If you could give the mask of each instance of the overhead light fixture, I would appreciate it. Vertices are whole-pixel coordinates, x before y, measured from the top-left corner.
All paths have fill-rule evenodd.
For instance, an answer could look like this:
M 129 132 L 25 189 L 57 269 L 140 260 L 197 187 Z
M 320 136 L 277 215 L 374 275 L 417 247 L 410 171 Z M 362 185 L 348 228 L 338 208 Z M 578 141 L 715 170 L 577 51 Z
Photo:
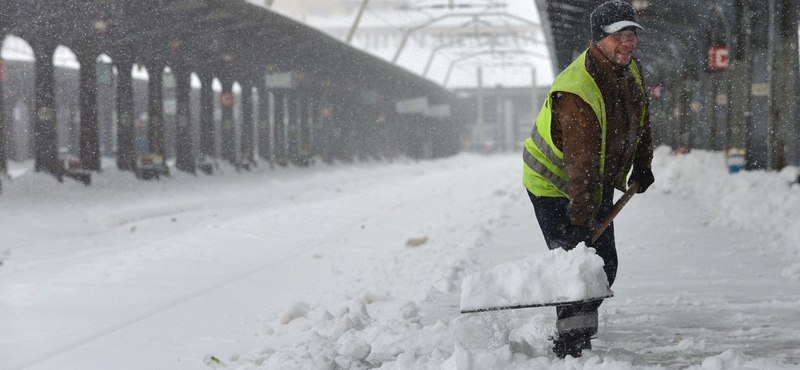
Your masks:
M 168 42 L 173 51 L 177 51 L 179 48 L 181 44 L 181 40 L 179 39 L 170 39 Z
M 651 0 L 632 0 L 631 4 L 634 7 L 638 14 L 640 14 L 649 7 L 650 1 Z
M 99 18 L 100 19 L 95 19 L 92 21 L 92 25 L 95 30 L 102 35 L 106 32 L 109 27 L 110 23 L 110 22 L 105 19 Z

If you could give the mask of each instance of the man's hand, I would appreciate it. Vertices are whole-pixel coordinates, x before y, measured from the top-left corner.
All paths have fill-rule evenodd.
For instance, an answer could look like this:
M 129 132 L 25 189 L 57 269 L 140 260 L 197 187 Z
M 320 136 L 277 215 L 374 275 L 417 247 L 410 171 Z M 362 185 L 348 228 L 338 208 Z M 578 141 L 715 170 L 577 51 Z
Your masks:
M 592 235 L 592 230 L 589 226 L 579 225 L 572 225 L 571 243 L 573 247 L 578 245 L 580 242 L 584 242 L 587 247 L 591 244 L 592 240 L 591 241 Z
M 654 183 L 655 180 L 651 168 L 641 169 L 642 170 L 635 169 L 631 174 L 628 180 L 628 186 L 631 186 L 633 182 L 638 182 L 640 186 L 637 193 L 644 193 L 650 185 Z

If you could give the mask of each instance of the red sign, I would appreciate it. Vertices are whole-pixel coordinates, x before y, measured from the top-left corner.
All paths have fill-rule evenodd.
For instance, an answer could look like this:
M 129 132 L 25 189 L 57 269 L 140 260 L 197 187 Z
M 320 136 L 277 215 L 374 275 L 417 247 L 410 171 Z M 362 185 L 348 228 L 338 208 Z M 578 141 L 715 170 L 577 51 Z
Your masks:
M 719 46 L 715 47 L 709 47 L 709 69 L 712 71 L 723 71 L 727 69 L 728 65 L 728 48 L 725 46 Z
M 651 97 L 654 99 L 658 99 L 661 97 L 661 93 L 662 85 L 660 84 L 653 84 L 651 87 Z
M 230 107 L 234 106 L 235 102 L 235 98 L 233 93 L 231 92 L 222 92 L 220 96 L 220 102 L 222 107 Z

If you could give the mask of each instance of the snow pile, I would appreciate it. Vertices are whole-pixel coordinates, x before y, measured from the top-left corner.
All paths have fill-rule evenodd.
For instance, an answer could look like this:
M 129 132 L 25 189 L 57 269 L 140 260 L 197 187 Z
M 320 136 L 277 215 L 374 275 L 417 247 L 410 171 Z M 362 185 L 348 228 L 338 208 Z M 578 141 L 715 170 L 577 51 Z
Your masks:
M 455 307 L 445 306 L 456 291 L 454 283 L 462 278 L 461 309 L 478 308 L 524 302 L 579 299 L 613 294 L 607 287 L 602 260 L 590 249 L 582 245 L 569 252 L 561 250 L 546 252 L 483 272 L 475 272 L 477 262 L 470 259 L 471 246 L 484 247 L 486 236 L 499 224 L 495 215 L 482 225 L 459 225 L 454 223 L 443 229 L 425 232 L 429 241 L 419 248 L 407 248 L 391 258 L 372 259 L 351 283 L 348 297 L 334 297 L 324 302 L 290 304 L 286 311 L 265 320 L 263 334 L 269 345 L 245 354 L 231 356 L 229 362 L 241 369 L 403 369 L 448 370 L 577 369 L 590 370 L 613 369 L 664 369 L 661 365 L 648 364 L 639 354 L 611 346 L 608 350 L 585 351 L 583 358 L 559 360 L 552 355 L 550 339 L 555 334 L 553 309 L 515 310 L 459 315 Z M 661 147 L 657 153 L 654 168 L 662 192 L 678 192 L 682 182 L 704 181 L 693 177 L 722 171 L 706 159 L 721 160 L 716 154 L 694 153 L 688 156 L 672 156 Z M 732 350 L 706 359 L 690 370 L 720 370 L 746 367 L 764 370 L 798 369 L 794 366 L 763 359 L 751 359 L 742 353 Z M 509 202 L 525 202 L 526 198 L 513 191 L 514 182 L 509 191 L 497 192 L 491 201 L 500 203 L 483 209 L 495 211 Z M 454 235 L 460 235 L 457 242 L 445 242 Z
M 311 304 L 301 302 L 265 321 L 263 333 L 271 345 L 243 355 L 233 355 L 229 362 L 241 369 L 438 369 L 445 370 L 578 369 L 589 370 L 612 369 L 664 369 L 661 365 L 648 364 L 641 355 L 612 346 L 607 350 L 585 351 L 583 358 L 559 360 L 552 355 L 550 338 L 555 335 L 553 309 L 513 310 L 457 315 L 456 307 L 446 306 L 457 291 L 453 284 L 467 274 L 462 281 L 461 309 L 540 301 L 567 300 L 604 296 L 612 293 L 607 286 L 602 260 L 592 250 L 582 245 L 569 252 L 559 250 L 541 253 L 536 257 L 500 265 L 489 271 L 475 272 L 476 262 L 468 257 L 472 246 L 484 247 L 485 239 L 498 224 L 496 216 L 483 225 L 449 225 L 448 230 L 428 231 L 429 241 L 418 248 L 407 248 L 392 258 L 372 260 L 352 283 L 349 296 Z M 704 181 L 693 178 L 709 173 L 720 178 L 725 169 L 714 168 L 721 157 L 700 152 L 687 156 L 672 156 L 659 147 L 654 168 L 661 192 L 679 192 L 683 182 Z M 751 359 L 740 352 L 732 350 L 716 356 L 708 357 L 690 370 L 720 370 L 746 367 L 764 370 L 797 369 L 796 365 L 788 365 L 763 359 Z M 484 209 L 494 211 L 508 203 L 527 201 L 510 187 L 508 192 L 496 192 L 493 201 L 501 200 L 500 204 Z M 714 193 L 713 186 L 725 187 L 715 182 L 710 191 L 699 189 L 691 194 Z M 446 241 L 454 235 L 461 235 L 456 243 Z M 797 274 L 797 269 L 787 269 L 787 275 Z
M 697 199 L 700 204 L 704 204 L 715 217 L 711 222 L 718 225 L 733 226 L 760 232 L 775 242 L 766 247 L 778 249 L 787 254 L 788 259 L 800 262 L 800 218 L 797 213 L 800 208 L 800 186 L 797 182 L 798 178 L 798 168 L 792 166 L 786 167 L 780 171 L 743 171 L 733 174 L 729 174 L 726 166 L 724 153 L 699 150 L 694 150 L 688 155 L 670 155 L 668 147 L 661 146 L 656 149 L 653 165 L 656 181 L 653 188 L 664 193 L 675 193 L 685 197 Z M 800 264 L 795 263 L 787 266 L 784 275 L 795 280 L 800 280 Z
M 786 365 L 775 361 L 763 359 L 754 359 L 739 351 L 733 350 L 728 350 L 717 356 L 708 357 L 703 361 L 701 366 L 692 366 L 686 370 L 715 370 L 738 369 L 742 370 L 747 369 L 774 370 L 783 369 L 798 369 L 800 366 L 794 365 Z
M 550 351 L 551 343 L 546 338 L 554 335 L 551 316 L 522 310 L 463 315 L 440 319 L 425 325 L 414 304 L 399 305 L 398 303 L 366 304 L 363 300 L 357 299 L 333 312 L 318 306 L 309 317 L 300 318 L 287 325 L 269 325 L 267 332 L 277 336 L 293 334 L 300 336 L 296 344 L 277 349 L 267 348 L 241 355 L 233 355 L 229 360 L 239 370 L 281 370 L 285 369 L 358 370 L 374 369 L 391 370 L 508 370 L 526 369 L 557 370 L 571 369 L 578 370 L 663 370 L 664 366 L 649 364 L 641 355 L 619 348 L 584 352 L 581 358 L 557 359 Z M 766 359 L 754 359 L 737 350 L 729 350 L 721 354 L 704 359 L 701 365 L 690 367 L 686 370 L 722 370 L 745 369 L 774 370 L 798 370 L 797 366 Z
M 439 319 L 432 323 L 425 324 L 414 303 L 386 302 L 368 304 L 360 299 L 355 299 L 346 306 L 330 310 L 317 306 L 308 317 L 299 318 L 287 325 L 269 324 L 266 330 L 272 336 L 298 335 L 299 339 L 294 345 L 277 349 L 267 348 L 240 355 L 232 355 L 229 362 L 237 365 L 240 370 L 317 369 L 332 370 L 336 369 L 359 370 L 373 369 L 394 370 L 502 370 L 525 369 L 557 370 L 570 369 L 598 370 L 615 369 L 663 369 L 658 366 L 650 366 L 640 355 L 621 349 L 613 349 L 606 351 L 586 351 L 583 358 L 557 359 L 549 352 L 552 344 L 547 338 L 555 335 L 551 316 L 529 311 L 511 311 L 455 316 Z
M 574 301 L 611 296 L 613 292 L 609 289 L 606 275 L 603 269 L 604 263 L 593 248 L 588 248 L 582 243 L 570 251 L 559 249 L 553 250 L 546 254 L 530 256 L 522 260 L 499 265 L 487 271 L 467 275 L 462 282 L 461 311 L 469 311 L 514 306 L 522 306 Z
M 12 166 L 13 180 L 3 179 L 0 284 L 0 312 L 9 319 L 0 324 L 1 354 L 8 369 L 139 369 L 145 357 L 152 367 L 185 370 L 211 367 L 248 369 L 603 370 L 608 369 L 771 370 L 798 369 L 797 314 L 800 259 L 782 258 L 780 251 L 797 251 L 800 187 L 791 184 L 797 171 L 726 173 L 723 154 L 699 151 L 677 157 L 660 147 L 653 165 L 657 183 L 646 195 L 634 199 L 619 219 L 618 240 L 623 259 L 616 289 L 618 297 L 601 306 L 599 336 L 582 358 L 561 360 L 552 355 L 550 338 L 555 335 L 555 308 L 512 310 L 460 315 L 459 286 L 466 275 L 533 254 L 548 254 L 520 179 L 518 153 L 483 156 L 464 154 L 436 161 L 342 164 L 305 169 L 260 167 L 240 174 L 224 166 L 216 175 L 197 177 L 177 171 L 162 181 L 143 182 L 108 165 L 87 188 L 69 179 L 62 184 L 28 166 Z M 717 233 L 734 233 L 740 240 L 723 239 Z M 577 251 L 593 259 L 589 249 Z

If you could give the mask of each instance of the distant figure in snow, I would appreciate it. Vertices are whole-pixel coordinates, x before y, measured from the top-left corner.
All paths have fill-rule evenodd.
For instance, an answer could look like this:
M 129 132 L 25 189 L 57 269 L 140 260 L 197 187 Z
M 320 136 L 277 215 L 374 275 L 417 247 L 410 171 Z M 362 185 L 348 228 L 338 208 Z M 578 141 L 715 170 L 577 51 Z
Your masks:
M 548 248 L 572 249 L 581 242 L 597 250 L 597 254 L 603 258 L 609 286 L 614 282 L 618 262 L 612 223 L 593 244 L 591 238 L 593 229 L 608 213 L 613 204 L 614 188 L 624 190 L 635 181 L 641 184 L 638 193 L 644 193 L 654 181 L 651 165 L 653 150 L 648 108 L 649 103 L 644 87 L 641 70 L 633 54 L 637 41 L 637 31 L 644 29 L 636 22 L 634 9 L 630 4 L 616 0 L 606 2 L 597 7 L 590 15 L 592 38 L 590 47 L 556 77 L 523 150 L 523 179 Z M 591 349 L 591 338 L 598 332 L 598 311 L 601 301 L 558 307 L 557 331 L 553 351 L 560 359 L 567 356 L 580 357 L 583 349 Z

